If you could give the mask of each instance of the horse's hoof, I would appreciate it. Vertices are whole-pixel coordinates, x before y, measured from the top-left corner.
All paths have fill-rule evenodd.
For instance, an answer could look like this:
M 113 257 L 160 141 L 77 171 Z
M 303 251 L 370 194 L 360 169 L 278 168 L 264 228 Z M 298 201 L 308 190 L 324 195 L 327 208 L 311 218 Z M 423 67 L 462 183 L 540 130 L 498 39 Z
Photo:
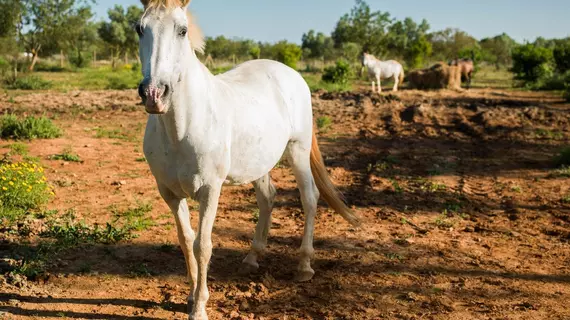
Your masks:
M 257 262 L 253 262 L 245 261 L 245 259 L 242 263 L 238 272 L 241 275 L 248 275 L 252 273 L 254 273 L 259 269 L 259 265 Z
M 208 320 L 208 317 L 205 311 L 203 312 L 197 313 L 193 315 L 191 314 L 190 313 L 189 320 Z
M 187 300 L 187 313 L 190 315 L 192 312 L 193 311 L 194 301 L 192 296 L 189 296 Z
M 311 280 L 313 277 L 315 273 L 314 270 L 310 269 L 308 270 L 298 271 L 295 277 L 295 281 L 301 282 L 305 282 Z

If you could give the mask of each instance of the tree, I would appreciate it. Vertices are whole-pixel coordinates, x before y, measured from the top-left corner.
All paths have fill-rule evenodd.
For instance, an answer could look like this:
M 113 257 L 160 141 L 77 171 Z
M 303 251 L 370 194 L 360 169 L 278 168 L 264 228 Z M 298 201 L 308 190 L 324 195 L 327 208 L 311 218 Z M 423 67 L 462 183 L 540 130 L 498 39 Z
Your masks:
M 24 2 L 26 15 L 24 21 L 29 31 L 24 35 L 20 34 L 27 50 L 33 54 L 32 62 L 29 69 L 33 70 L 40 51 L 54 51 L 64 48 L 66 43 L 70 41 L 70 39 L 79 37 L 80 32 L 78 31 L 83 25 L 87 24 L 92 15 L 89 4 L 94 1 L 88 0 L 29 0 Z
M 310 30 L 310 31 L 302 36 L 302 43 L 301 47 L 307 58 L 320 59 L 326 59 L 324 60 L 334 59 L 335 52 L 334 47 L 334 42 L 331 37 L 326 36 L 320 32 L 316 34 L 314 30 Z
M 523 80 L 527 82 L 535 82 L 540 78 L 546 76 L 552 71 L 550 66 L 553 60 L 553 54 L 552 50 L 545 47 L 541 47 L 528 43 L 514 49 L 512 57 L 513 61 L 513 66 L 512 70 L 515 74 L 517 79 Z
M 410 18 L 406 18 L 405 20 L 395 22 L 389 27 L 386 42 L 386 46 L 391 54 L 391 55 L 403 58 L 409 68 L 415 68 L 421 66 L 426 58 L 431 55 L 432 49 L 432 45 L 426 38 L 426 34 L 430 27 L 425 18 L 419 25 Z
M 485 38 L 480 41 L 480 45 L 482 50 L 482 59 L 489 62 L 494 63 L 498 66 L 510 66 L 512 63 L 512 52 L 514 48 L 518 45 L 514 39 L 513 39 L 505 33 L 501 34 L 491 38 Z
M 298 68 L 297 67 L 297 62 L 301 59 L 302 53 L 302 49 L 296 44 L 288 42 L 284 40 L 275 44 L 274 48 L 276 57 L 275 58 L 279 61 L 289 66 L 294 69 Z
M 383 45 L 386 35 L 387 28 L 392 22 L 389 13 L 378 11 L 373 12 L 364 0 L 356 0 L 356 4 L 349 14 L 345 14 L 338 22 L 332 34 L 332 38 L 336 48 L 341 48 L 344 43 L 353 42 L 361 45 L 363 50 L 371 53 L 380 55 L 385 53 L 386 51 Z
M 553 52 L 553 56 L 557 69 L 560 73 L 564 73 L 570 70 L 570 37 L 559 41 L 556 45 Z
M 143 13 L 143 10 L 136 6 L 129 6 L 126 11 L 121 5 L 115 5 L 115 7 L 108 10 L 109 22 L 105 22 L 101 24 L 98 30 L 98 33 L 101 38 L 111 49 L 112 63 L 113 67 L 115 67 L 118 56 L 122 54 L 125 56 L 125 60 L 128 61 L 128 55 L 131 54 L 138 56 L 138 41 L 134 26 Z
M 476 39 L 465 32 L 458 29 L 448 28 L 447 29 L 431 33 L 426 38 L 432 43 L 433 53 L 437 59 L 447 60 L 450 59 L 455 59 L 460 57 L 460 52 L 465 51 L 465 49 L 473 49 L 478 45 L 478 41 Z

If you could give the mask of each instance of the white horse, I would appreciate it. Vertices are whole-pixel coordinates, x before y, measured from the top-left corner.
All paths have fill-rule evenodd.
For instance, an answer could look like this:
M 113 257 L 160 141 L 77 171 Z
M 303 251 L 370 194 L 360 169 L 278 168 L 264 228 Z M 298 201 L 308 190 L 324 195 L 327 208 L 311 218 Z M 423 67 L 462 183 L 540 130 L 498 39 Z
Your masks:
M 381 84 L 381 80 L 392 78 L 394 79 L 393 91 L 398 91 L 398 85 L 401 85 L 404 79 L 404 71 L 402 65 L 398 62 L 394 60 L 382 61 L 378 59 L 372 55 L 367 53 L 363 53 L 362 59 L 362 63 L 363 67 L 367 67 L 369 76 L 377 81 L 378 88 L 378 92 L 381 93 L 382 91 Z M 376 82 L 372 81 L 372 91 L 375 92 L 375 83 Z
M 311 95 L 308 86 L 298 72 L 280 63 L 267 60 L 258 60 L 247 62 L 222 75 L 213 76 L 197 57 L 194 50 L 202 50 L 203 38 L 186 10 L 190 0 L 141 0 L 145 8 L 145 13 L 136 28 L 140 36 L 139 45 L 144 79 L 138 89 L 149 115 L 144 140 L 144 153 L 157 183 L 159 192 L 174 214 L 176 220 L 178 236 L 187 266 L 191 292 L 188 302 L 191 309 L 190 319 L 207 319 L 206 306 L 209 295 L 206 282 L 208 265 L 212 252 L 211 235 L 221 190 L 223 184 L 241 185 L 253 182 L 260 211 L 251 250 L 242 262 L 251 271 L 258 269 L 258 257 L 265 249 L 271 222 L 271 214 L 275 192 L 268 173 L 286 152 L 300 191 L 305 218 L 305 225 L 300 252 L 297 279 L 303 281 L 311 279 L 315 273 L 309 262 L 313 255 L 313 229 L 319 193 L 334 210 L 356 226 L 360 219 L 346 206 L 337 190 L 331 182 L 323 162 L 313 130 Z M 186 197 L 192 197 L 199 202 L 199 226 L 196 236 L 191 227 Z

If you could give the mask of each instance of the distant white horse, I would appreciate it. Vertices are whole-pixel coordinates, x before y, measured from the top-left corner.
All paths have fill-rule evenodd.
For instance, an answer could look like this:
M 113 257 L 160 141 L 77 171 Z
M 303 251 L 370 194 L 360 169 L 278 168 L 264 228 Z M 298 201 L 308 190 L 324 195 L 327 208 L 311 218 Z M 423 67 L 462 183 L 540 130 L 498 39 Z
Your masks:
M 144 79 L 138 89 L 149 115 L 144 140 L 144 153 L 157 183 L 161 195 L 175 215 L 179 240 L 185 256 L 191 290 L 189 306 L 193 306 L 190 319 L 207 319 L 206 306 L 209 295 L 206 282 L 208 265 L 212 252 L 211 236 L 221 190 L 223 184 L 241 185 L 253 182 L 260 211 L 251 250 L 243 262 L 246 268 L 253 270 L 258 268 L 257 258 L 265 249 L 271 222 L 271 214 L 275 192 L 268 173 L 286 152 L 299 188 L 305 217 L 305 224 L 296 279 L 303 281 L 311 279 L 314 274 L 310 261 L 313 255 L 313 229 L 319 193 L 334 210 L 351 223 L 358 224 L 360 219 L 342 202 L 340 194 L 331 182 L 324 165 L 313 129 L 311 93 L 307 85 L 298 72 L 280 63 L 267 60 L 258 60 L 247 62 L 222 75 L 213 76 L 198 59 L 194 51 L 201 50 L 204 42 L 198 28 L 192 21 L 187 9 L 190 0 L 142 0 L 146 11 L 136 28 L 140 38 L 139 48 Z M 200 203 L 197 236 L 191 227 L 186 197 L 192 197 Z
M 377 81 L 378 89 L 378 93 L 382 92 L 381 84 L 381 80 L 392 78 L 394 78 L 394 82 L 393 91 L 398 91 L 398 85 L 401 85 L 404 79 L 404 71 L 402 65 L 398 62 L 394 60 L 382 61 L 378 59 L 372 55 L 367 53 L 363 53 L 362 60 L 362 66 L 367 67 L 369 76 Z M 372 91 L 375 92 L 375 83 L 376 82 L 372 81 Z

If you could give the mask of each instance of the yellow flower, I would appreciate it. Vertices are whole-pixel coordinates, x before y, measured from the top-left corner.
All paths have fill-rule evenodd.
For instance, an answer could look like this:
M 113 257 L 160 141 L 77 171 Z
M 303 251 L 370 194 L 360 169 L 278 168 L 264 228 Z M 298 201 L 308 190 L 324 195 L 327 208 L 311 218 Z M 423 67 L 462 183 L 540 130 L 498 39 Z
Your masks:
M 51 194 L 52 196 L 56 194 L 54 192 L 50 192 L 50 196 Z
M 7 191 L 5 190 L 9 190 L 5 187 L 2 187 L 2 190 Z
M 11 181 L 10 180 L 9 185 L 13 185 L 15 184 Z
M 2 180 L 6 181 L 6 177 L 1 177 Z

